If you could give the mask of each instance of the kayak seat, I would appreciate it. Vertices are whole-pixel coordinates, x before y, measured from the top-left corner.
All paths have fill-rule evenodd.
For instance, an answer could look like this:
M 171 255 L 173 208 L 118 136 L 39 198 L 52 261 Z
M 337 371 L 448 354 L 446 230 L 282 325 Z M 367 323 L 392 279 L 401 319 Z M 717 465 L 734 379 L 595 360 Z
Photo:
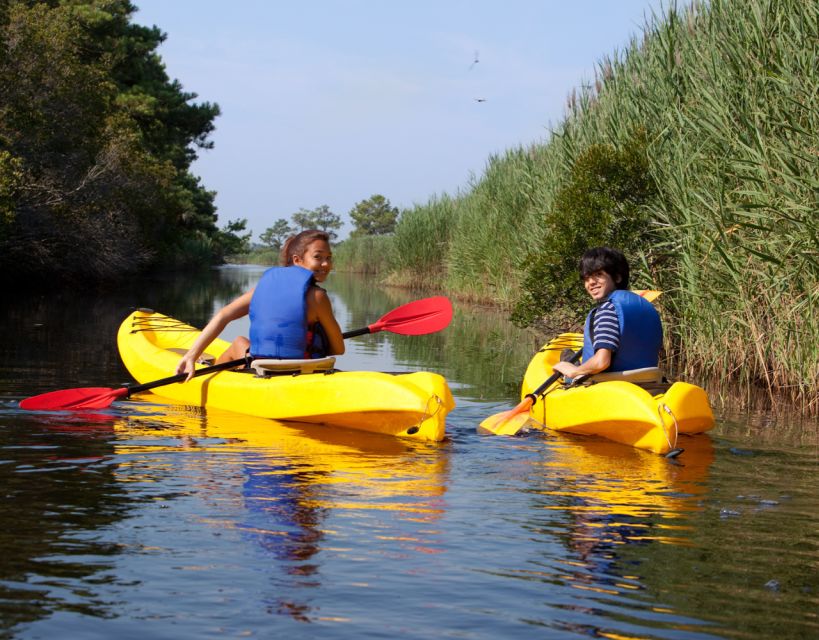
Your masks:
M 588 381 L 596 383 L 601 382 L 619 380 L 635 383 L 655 383 L 663 381 L 663 374 L 662 370 L 656 367 L 648 367 L 644 368 L 613 372 L 605 372 L 592 375 L 587 378 Z
M 593 375 L 583 382 L 590 384 L 609 381 L 626 381 L 641 387 L 653 396 L 659 395 L 664 393 L 671 387 L 671 383 L 666 380 L 661 369 L 654 367 L 650 367 L 616 372 L 606 372 Z
M 280 374 L 305 373 L 313 373 L 319 371 L 328 371 L 333 369 L 335 362 L 335 358 L 331 356 L 312 359 L 256 359 L 251 362 L 250 367 L 256 371 L 256 375 L 260 377 L 265 377 Z
M 202 353 L 197 360 L 198 364 L 206 365 L 210 366 L 214 364 L 216 360 L 216 357 L 210 354 L 206 353 Z M 184 355 L 187 353 L 187 349 L 177 348 L 169 348 L 166 350 L 176 353 L 180 355 Z

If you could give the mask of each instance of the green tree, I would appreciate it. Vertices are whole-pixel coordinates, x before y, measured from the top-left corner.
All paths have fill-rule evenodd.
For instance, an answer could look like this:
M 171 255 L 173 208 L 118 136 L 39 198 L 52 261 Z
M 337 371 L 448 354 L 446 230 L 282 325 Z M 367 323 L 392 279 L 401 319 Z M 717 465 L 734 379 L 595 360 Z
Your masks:
M 298 212 L 292 214 L 291 218 L 297 230 L 301 231 L 305 229 L 314 228 L 313 221 L 312 211 L 302 208 L 300 208 Z
M 260 241 L 265 245 L 277 251 L 281 249 L 284 241 L 294 230 L 285 218 L 280 218 L 275 221 L 273 225 L 265 230 L 260 236 Z
M 247 224 L 247 219 L 238 219 L 233 221 L 229 221 L 225 227 L 219 230 L 214 239 L 217 245 L 216 251 L 219 258 L 244 254 L 250 252 L 250 240 L 252 235 L 250 232 L 243 234 L 241 233 L 246 230 Z
M 192 248 L 217 260 L 219 243 L 213 192 L 207 191 L 188 170 L 198 148 L 210 148 L 208 138 L 219 110 L 215 104 L 194 104 L 195 94 L 183 92 L 178 82 L 169 80 L 156 50 L 165 37 L 158 29 L 129 24 L 135 8 L 128 0 L 73 0 L 69 2 L 8 0 L 0 5 L 0 276 L 4 282 L 114 279 L 152 264 L 176 262 Z
M 530 324 L 556 307 L 562 306 L 578 311 L 588 305 L 578 280 L 577 264 L 583 252 L 593 246 L 606 245 L 619 248 L 630 258 L 633 266 L 636 256 L 649 254 L 653 243 L 646 205 L 656 198 L 657 187 L 649 172 L 647 150 L 647 136 L 643 130 L 639 130 L 619 149 L 605 143 L 592 145 L 578 156 L 571 170 L 568 183 L 558 190 L 553 207 L 544 217 L 544 240 L 527 256 L 522 294 L 511 318 L 520 324 Z
M 337 236 L 336 230 L 340 229 L 342 225 L 342 220 L 337 214 L 333 213 L 327 205 L 322 205 L 313 210 L 307 210 L 302 208 L 296 213 L 291 216 L 292 220 L 299 230 L 312 229 L 318 229 L 327 232 L 331 240 L 334 240 Z
M 13 221 L 15 213 L 15 205 L 22 175 L 21 173 L 20 160 L 14 157 L 7 151 L 0 150 L 0 240 Z
M 390 201 L 380 194 L 375 194 L 368 199 L 358 202 L 350 212 L 350 219 L 356 224 L 351 236 L 372 235 L 382 235 L 394 232 L 399 214 L 398 208 L 391 206 Z

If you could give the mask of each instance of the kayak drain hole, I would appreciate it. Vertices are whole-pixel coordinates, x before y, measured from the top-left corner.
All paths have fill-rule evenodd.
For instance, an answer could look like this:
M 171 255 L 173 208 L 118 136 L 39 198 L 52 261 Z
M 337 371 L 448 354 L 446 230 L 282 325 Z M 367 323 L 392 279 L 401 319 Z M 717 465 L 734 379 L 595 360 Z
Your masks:
M 419 428 L 417 425 L 411 427 L 407 429 L 407 434 L 409 435 L 413 435 L 419 432 Z

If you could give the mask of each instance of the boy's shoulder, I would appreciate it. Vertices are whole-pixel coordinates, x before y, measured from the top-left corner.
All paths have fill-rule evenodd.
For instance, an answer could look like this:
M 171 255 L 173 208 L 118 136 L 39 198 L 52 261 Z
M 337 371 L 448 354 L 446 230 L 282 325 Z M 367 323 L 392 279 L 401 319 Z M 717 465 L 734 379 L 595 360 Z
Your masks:
M 654 307 L 649 300 L 634 291 L 623 289 L 617 289 L 608 296 L 607 300 L 614 301 L 619 304 L 642 305 L 648 305 Z

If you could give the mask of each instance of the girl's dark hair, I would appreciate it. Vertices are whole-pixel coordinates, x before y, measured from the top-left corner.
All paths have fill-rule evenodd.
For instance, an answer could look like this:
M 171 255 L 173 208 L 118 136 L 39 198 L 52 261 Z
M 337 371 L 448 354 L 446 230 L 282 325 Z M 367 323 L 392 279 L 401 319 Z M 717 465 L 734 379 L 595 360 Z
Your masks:
M 607 247 L 596 247 L 588 250 L 583 254 L 579 264 L 579 268 L 581 279 L 601 270 L 611 276 L 615 283 L 617 289 L 628 289 L 629 283 L 629 265 L 624 255 L 621 251 Z
M 317 240 L 323 240 L 329 244 L 330 240 L 329 234 L 324 231 L 313 229 L 308 229 L 287 238 L 282 247 L 280 254 L 280 264 L 283 266 L 291 266 L 293 263 L 293 257 L 296 256 L 302 257 L 310 244 Z

